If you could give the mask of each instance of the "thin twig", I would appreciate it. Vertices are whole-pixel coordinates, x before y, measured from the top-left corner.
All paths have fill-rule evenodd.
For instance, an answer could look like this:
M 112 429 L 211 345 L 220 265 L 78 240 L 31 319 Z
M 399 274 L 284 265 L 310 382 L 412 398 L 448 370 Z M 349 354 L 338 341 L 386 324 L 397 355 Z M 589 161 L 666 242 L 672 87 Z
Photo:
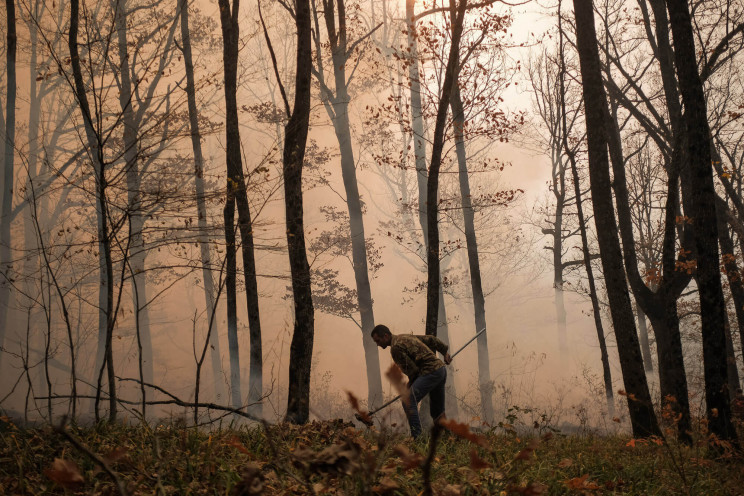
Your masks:
M 55 426 L 54 430 L 65 437 L 74 447 L 89 457 L 103 469 L 114 481 L 121 496 L 128 496 L 128 494 L 123 483 L 118 476 L 112 469 L 107 462 L 89 449 L 79 440 L 65 429 L 66 419 L 66 415 L 59 426 Z

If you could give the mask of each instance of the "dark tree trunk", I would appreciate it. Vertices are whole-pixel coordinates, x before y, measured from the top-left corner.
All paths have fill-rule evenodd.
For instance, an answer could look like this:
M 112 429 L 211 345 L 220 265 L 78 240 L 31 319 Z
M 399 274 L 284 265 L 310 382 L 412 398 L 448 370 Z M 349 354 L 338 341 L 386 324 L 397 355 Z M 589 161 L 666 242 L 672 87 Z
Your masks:
M 294 329 L 290 350 L 288 400 L 286 420 L 293 423 L 302 424 L 307 422 L 309 417 L 310 377 L 314 335 L 314 310 L 312 301 L 310 271 L 305 248 L 303 213 L 302 172 L 309 125 L 310 109 L 312 57 L 311 46 L 311 21 L 309 0 L 297 0 L 295 16 L 297 31 L 297 50 L 295 84 L 295 96 L 292 114 L 285 128 L 283 164 L 287 237 L 295 313 Z
M 574 0 L 578 50 L 582 76 L 585 105 L 591 189 L 595 215 L 595 222 L 613 323 L 615 330 L 623 378 L 628 399 L 628 406 L 634 436 L 643 437 L 661 434 L 653 409 L 646 379 L 625 276 L 613 205 L 607 149 L 607 102 L 603 86 L 591 0 Z
M 6 111 L 3 156 L 2 185 L 0 191 L 1 204 L 0 217 L 0 271 L 7 274 L 10 269 L 11 259 L 11 216 L 13 192 L 15 129 L 15 112 L 17 87 L 16 80 L 16 60 L 17 44 L 15 6 L 15 0 L 6 0 L 7 43 L 6 48 Z M 7 328 L 8 310 L 10 299 L 10 285 L 5 277 L 0 283 L 0 347 L 4 345 L 5 333 Z M 0 365 L 4 354 L 0 353 Z
M 194 157 L 194 176 L 199 235 L 199 241 L 205 297 L 207 322 L 213 322 L 212 314 L 215 310 L 215 292 L 214 281 L 211 271 L 211 258 L 209 246 L 204 178 L 204 165 L 198 117 L 193 60 L 190 38 L 188 0 L 179 0 L 182 47 L 186 76 L 186 89 L 188 104 L 190 132 Z M 215 395 L 218 403 L 224 400 L 224 388 L 222 378 L 222 366 L 219 339 L 216 321 L 210 333 L 210 342 L 212 371 Z
M 226 152 L 227 180 L 227 200 L 225 208 L 225 218 L 226 242 L 233 227 L 227 225 L 228 220 L 234 219 L 234 204 L 238 208 L 238 225 L 240 233 L 249 325 L 250 344 L 249 403 L 254 414 L 261 415 L 261 405 L 257 403 L 263 394 L 262 385 L 262 347 L 256 269 L 255 264 L 253 230 L 241 155 L 237 99 L 237 79 L 239 32 L 238 16 L 239 10 L 239 0 L 234 0 L 231 8 L 228 0 L 219 0 L 220 15 L 223 38 L 223 54 L 225 78 Z M 237 317 L 230 314 L 231 291 L 234 291 L 234 279 L 227 284 L 231 268 L 228 262 L 226 283 L 228 295 L 228 338 L 230 345 L 231 369 L 231 380 L 237 380 L 237 386 L 232 386 L 232 399 L 235 409 L 241 406 L 239 355 L 237 336 Z M 228 242 L 228 249 L 235 250 L 234 235 L 232 245 Z
M 75 96 L 83 117 L 84 127 L 94 171 L 97 226 L 97 234 L 99 249 L 99 320 L 98 349 L 96 363 L 97 387 L 94 407 L 96 420 L 99 419 L 98 403 L 100 399 L 102 378 L 105 366 L 107 372 L 109 401 L 109 421 L 115 421 L 117 414 L 117 400 L 112 348 L 113 322 L 113 271 L 111 253 L 111 241 L 109 233 L 106 192 L 107 187 L 101 138 L 97 135 L 87 96 L 87 92 L 83 79 L 78 48 L 79 8 L 79 0 L 70 0 L 70 23 L 68 43 L 75 88 Z
M 426 334 L 437 335 L 437 321 L 439 309 L 440 275 L 440 258 L 438 211 L 439 172 L 441 164 L 444 141 L 444 130 L 452 92 L 458 74 L 459 46 L 467 0 L 460 0 L 459 6 L 454 4 L 450 7 L 450 21 L 452 25 L 452 33 L 450 50 L 440 97 L 435 125 L 432 153 L 427 182 L 427 225 L 428 239 L 427 262 L 428 275 L 427 280 L 427 295 Z
M 651 319 L 657 340 L 657 348 L 659 363 L 660 387 L 663 403 L 668 404 L 680 419 L 677 424 L 679 439 L 689 445 L 692 441 L 688 391 L 683 356 L 676 301 L 679 294 L 690 278 L 678 273 L 670 275 L 669 267 L 664 266 L 664 276 L 656 285 L 656 293 L 652 292 L 645 284 L 639 272 L 632 221 L 620 132 L 616 115 L 610 115 L 608 110 L 607 118 L 609 150 L 614 176 L 613 187 L 614 187 L 626 273 L 637 302 Z M 666 209 L 666 228 L 671 229 L 675 222 L 671 214 L 677 207 L 678 203 L 676 170 L 670 170 Z M 667 254 L 671 248 L 665 244 Z M 664 240 L 669 243 L 670 237 Z M 668 262 L 668 256 L 663 262 Z
M 475 333 L 486 327 L 485 301 L 483 291 L 476 233 L 474 223 L 474 210 L 472 206 L 467 160 L 463 133 L 465 121 L 464 116 L 464 110 L 458 83 L 455 83 L 451 103 L 453 118 L 453 126 L 458 164 L 459 181 L 470 276 L 471 287 L 474 309 Z M 488 351 L 487 330 L 477 338 L 478 362 L 478 379 L 482 413 L 484 422 L 491 424 L 494 419 L 492 397 L 493 387 L 490 376 L 490 365 Z
M 569 160 L 572 174 L 580 235 L 582 242 L 582 254 L 589 287 L 594 319 L 600 350 L 600 355 L 603 371 L 603 378 L 609 417 L 614 417 L 615 409 L 613 386 L 606 341 L 601 318 L 601 313 L 591 261 L 587 231 L 587 227 L 582 204 L 581 184 L 574 150 L 569 146 L 568 137 L 567 113 L 565 99 L 565 80 L 566 72 L 562 22 L 562 18 L 559 11 L 559 39 L 560 61 L 559 86 L 562 147 Z
M 720 277 L 715 195 L 711 163 L 710 137 L 703 86 L 696 66 L 697 54 L 695 48 L 690 15 L 686 0 L 666 0 L 674 41 L 674 53 L 680 90 L 685 107 L 684 122 L 686 127 L 691 179 L 691 215 L 693 222 L 695 245 L 697 249 L 697 266 L 696 279 L 699 291 L 702 326 L 703 354 L 708 424 L 710 431 L 721 439 L 736 441 L 737 435 L 731 421 L 731 412 L 727 384 L 727 369 L 725 360 L 721 360 L 726 351 L 724 303 Z

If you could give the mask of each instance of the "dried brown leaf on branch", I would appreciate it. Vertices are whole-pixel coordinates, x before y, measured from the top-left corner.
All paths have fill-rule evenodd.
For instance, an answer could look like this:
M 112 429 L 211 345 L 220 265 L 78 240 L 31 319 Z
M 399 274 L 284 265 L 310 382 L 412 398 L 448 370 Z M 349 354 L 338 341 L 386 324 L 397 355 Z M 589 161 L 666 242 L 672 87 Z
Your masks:
M 439 421 L 441 425 L 459 437 L 466 439 L 484 448 L 489 448 L 487 441 L 485 437 L 472 432 L 467 424 L 464 423 L 460 423 L 453 419 L 444 419 Z
M 50 468 L 44 470 L 45 475 L 51 480 L 60 485 L 66 488 L 70 488 L 74 487 L 78 484 L 84 482 L 84 478 L 81 473 L 79 468 L 75 462 L 59 458 L 55 458 Z
M 408 405 L 410 401 L 410 391 L 407 385 L 401 370 L 394 362 L 386 372 L 385 375 L 399 394 L 404 404 Z
M 470 468 L 474 470 L 478 470 L 492 467 L 492 465 L 481 458 L 479 456 L 476 449 L 472 448 L 470 452 Z
M 354 395 L 351 391 L 347 391 L 348 399 L 353 409 L 357 412 L 359 420 L 363 422 L 367 425 L 372 425 L 372 420 L 367 411 L 361 408 L 359 400 Z
M 517 460 L 529 460 L 540 442 L 539 439 L 536 438 L 531 440 L 527 446 L 518 452 L 514 459 Z
M 570 479 L 562 482 L 571 490 L 574 491 L 592 491 L 601 490 L 601 487 L 592 481 L 588 481 L 589 474 L 584 474 L 583 476 Z
M 102 460 L 106 462 L 110 466 L 119 461 L 126 458 L 129 452 L 129 449 L 125 447 L 120 447 L 122 448 L 117 448 L 111 451 L 107 454 L 102 457 Z M 93 470 L 93 476 L 104 471 L 102 467 L 98 466 Z
M 405 445 L 399 445 L 393 448 L 393 452 L 401 459 L 403 465 L 403 469 L 407 471 L 412 469 L 417 468 L 422 464 L 424 460 L 423 456 L 417 453 L 410 451 Z
M 378 484 L 372 487 L 372 491 L 376 494 L 385 494 L 392 493 L 401 488 L 400 486 L 396 481 L 389 477 L 385 476 L 380 480 Z

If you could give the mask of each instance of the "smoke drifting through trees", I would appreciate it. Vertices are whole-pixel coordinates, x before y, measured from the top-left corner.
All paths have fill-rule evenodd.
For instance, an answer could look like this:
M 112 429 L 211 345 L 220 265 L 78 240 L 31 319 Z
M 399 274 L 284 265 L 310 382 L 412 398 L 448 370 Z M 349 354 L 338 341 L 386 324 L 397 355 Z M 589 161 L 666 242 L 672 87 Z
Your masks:
M 194 425 L 224 414 L 302 423 L 325 414 L 310 390 L 319 356 L 350 363 L 353 370 L 333 371 L 355 387 L 366 387 L 369 408 L 380 405 L 390 393 L 379 371 L 386 362 L 368 335 L 377 318 L 394 331 L 436 334 L 456 346 L 486 326 L 470 364 L 457 364 L 450 375 L 448 414 L 471 414 L 492 426 L 509 407 L 505 385 L 497 380 L 503 344 L 522 331 L 502 325 L 510 286 L 539 258 L 545 235 L 549 237 L 551 280 L 531 284 L 553 290 L 555 325 L 540 330 L 543 342 L 558 342 L 562 358 L 575 357 L 576 294 L 589 296 L 597 345 L 590 367 L 600 369 L 608 417 L 628 415 L 635 436 L 661 434 L 653 406 L 666 403 L 677 417 L 677 435 L 685 442 L 693 414 L 688 395 L 703 382 L 709 427 L 719 438 L 735 440 L 729 400 L 739 383 L 743 321 L 741 159 L 742 80 L 736 69 L 744 39 L 740 5 L 718 0 L 696 10 L 693 23 L 685 1 L 594 2 L 587 0 L 544 8 L 549 36 L 532 38 L 528 47 L 510 37 L 524 12 L 497 2 L 404 3 L 331 1 L 198 3 L 138 0 L 33 2 L 5 1 L 3 159 L 0 249 L 0 333 L 3 407 L 48 420 L 63 413 L 117 420 L 125 408 L 144 418 L 162 414 L 154 405 L 175 404 L 192 409 Z M 549 196 L 534 229 L 517 217 L 515 205 L 542 192 L 525 190 L 520 163 L 511 163 L 501 142 L 526 141 L 528 124 L 538 131 L 541 154 L 550 155 Z M 528 80 L 537 111 L 529 114 L 527 99 L 512 88 Z M 617 412 L 613 392 L 621 380 L 627 404 Z M 702 363 L 702 382 L 692 376 L 691 362 Z M 648 383 L 658 380 L 660 396 L 652 397 Z M 212 367 L 201 369 L 208 353 Z

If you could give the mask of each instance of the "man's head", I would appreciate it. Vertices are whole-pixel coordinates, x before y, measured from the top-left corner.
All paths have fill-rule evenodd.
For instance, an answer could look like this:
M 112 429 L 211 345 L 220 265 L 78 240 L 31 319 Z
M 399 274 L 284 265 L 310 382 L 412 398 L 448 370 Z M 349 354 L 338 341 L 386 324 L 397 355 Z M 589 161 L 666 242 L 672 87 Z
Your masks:
M 384 325 L 378 325 L 373 328 L 371 335 L 372 338 L 378 346 L 384 349 L 388 347 L 391 343 L 392 338 L 392 334 L 388 327 Z

